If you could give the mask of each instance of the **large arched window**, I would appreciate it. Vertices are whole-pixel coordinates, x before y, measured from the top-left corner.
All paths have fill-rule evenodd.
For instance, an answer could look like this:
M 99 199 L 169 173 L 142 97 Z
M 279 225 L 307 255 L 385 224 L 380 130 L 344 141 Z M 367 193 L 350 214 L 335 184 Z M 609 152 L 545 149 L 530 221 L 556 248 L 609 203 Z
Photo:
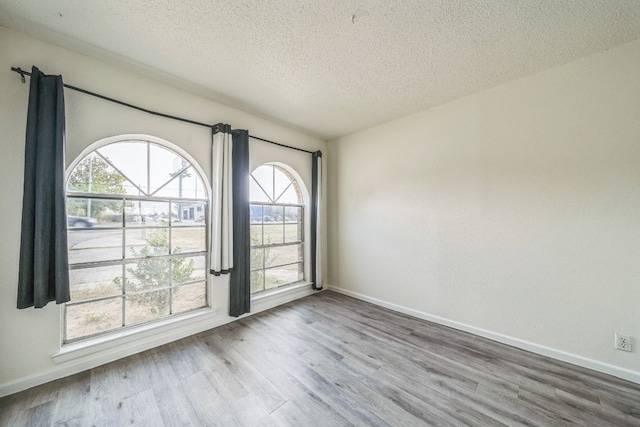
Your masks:
M 253 294 L 298 282 L 304 280 L 304 203 L 300 184 L 286 168 L 272 164 L 266 164 L 257 168 L 251 175 L 250 183 L 251 255 L 251 288 Z
M 81 158 L 69 172 L 67 183 L 68 236 L 71 300 L 65 306 L 65 342 L 148 322 L 207 306 L 206 265 L 206 246 L 208 199 L 206 188 L 198 170 L 184 157 L 153 138 L 147 140 L 121 140 L 103 145 Z

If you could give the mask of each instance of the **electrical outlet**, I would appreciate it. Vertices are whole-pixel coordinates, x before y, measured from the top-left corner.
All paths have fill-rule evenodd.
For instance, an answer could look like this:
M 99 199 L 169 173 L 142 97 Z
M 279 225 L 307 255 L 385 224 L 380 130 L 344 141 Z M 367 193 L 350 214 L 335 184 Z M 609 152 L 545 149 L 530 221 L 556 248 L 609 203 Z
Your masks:
M 632 351 L 632 344 L 631 337 L 623 335 L 616 333 L 615 336 L 615 348 L 619 350 L 630 352 Z

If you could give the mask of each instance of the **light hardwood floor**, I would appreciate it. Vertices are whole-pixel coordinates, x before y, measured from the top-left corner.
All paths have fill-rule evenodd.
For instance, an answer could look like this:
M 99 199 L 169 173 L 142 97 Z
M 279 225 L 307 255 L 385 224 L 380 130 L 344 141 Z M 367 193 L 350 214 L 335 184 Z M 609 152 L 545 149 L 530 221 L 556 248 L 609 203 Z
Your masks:
M 640 385 L 530 353 L 492 341 L 383 309 L 336 293 L 327 291 L 76 375 L 0 399 L 0 426 L 90 426 L 148 425 L 153 426 L 212 425 L 235 426 L 376 426 L 543 425 L 640 426 Z

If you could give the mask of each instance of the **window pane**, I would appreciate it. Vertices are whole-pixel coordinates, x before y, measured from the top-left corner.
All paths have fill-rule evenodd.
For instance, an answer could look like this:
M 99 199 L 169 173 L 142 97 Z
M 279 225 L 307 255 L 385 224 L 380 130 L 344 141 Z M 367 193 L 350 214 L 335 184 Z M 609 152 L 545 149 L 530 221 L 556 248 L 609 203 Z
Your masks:
M 72 229 L 68 231 L 69 264 L 74 264 L 86 262 L 90 262 L 114 260 L 122 259 L 122 230 L 78 229 Z
M 301 268 L 301 264 L 272 268 L 264 271 L 265 277 L 265 289 L 269 289 L 296 282 L 302 280 L 302 275 L 300 272 Z
M 85 193 L 89 192 L 90 172 L 89 172 L 92 168 L 92 163 L 95 159 L 95 154 L 91 153 L 82 159 L 75 167 L 69 175 L 66 185 L 66 191 L 71 192 L 81 192 Z
M 266 223 L 282 222 L 284 217 L 284 206 L 270 206 L 268 205 L 263 207 L 264 211 L 263 220 Z
M 267 200 L 263 200 L 266 201 L 274 201 L 273 180 L 273 165 L 263 165 L 259 167 L 251 174 L 253 178 L 252 181 L 254 180 L 259 183 L 260 187 L 256 187 L 259 189 L 261 188 L 267 197 Z M 254 193 L 253 189 L 256 188 L 252 185 L 250 189 L 251 191 L 251 200 L 263 201 L 259 190 Z
M 209 271 L 207 267 L 207 261 L 208 259 L 206 255 L 201 256 L 189 258 L 194 260 L 194 270 L 192 276 L 193 279 L 195 280 L 199 278 L 205 281 L 209 274 Z
M 264 270 L 258 270 L 260 271 L 255 271 L 251 272 L 251 292 L 254 293 L 259 292 L 264 290 Z
M 206 306 L 206 286 L 204 282 L 181 286 L 172 289 L 172 314 L 179 313 Z
M 251 225 L 250 228 L 250 236 L 251 246 L 257 246 L 262 245 L 262 225 Z
M 204 203 L 184 202 L 172 202 L 172 226 L 188 226 L 201 224 L 204 225 L 205 217 L 206 215 Z
M 71 173 L 67 182 L 67 191 L 72 192 L 109 194 L 127 194 L 127 187 L 133 187 L 131 183 L 119 172 L 112 167 L 109 163 L 95 153 L 91 153 L 78 163 Z
M 298 187 L 294 184 L 287 189 L 279 198 L 276 202 L 281 203 L 302 204 L 302 199 L 301 194 Z
M 252 224 L 255 223 L 261 223 L 262 221 L 263 212 L 262 209 L 262 205 L 257 205 L 253 204 L 251 205 L 250 206 L 250 221 Z
M 122 293 L 122 265 L 111 266 L 88 268 L 84 268 L 70 271 L 70 281 L 71 301 L 76 302 L 118 295 Z
M 205 280 L 206 276 L 206 260 L 205 256 L 176 258 L 171 260 L 171 268 L 172 284 L 175 285 L 182 283 L 198 280 Z
M 255 270 L 264 268 L 264 255 L 265 249 L 261 248 L 252 248 L 250 254 L 251 259 L 250 262 L 250 266 L 251 270 Z
M 205 227 L 191 227 L 187 228 L 171 228 L 171 241 L 172 253 L 176 254 L 179 253 L 198 252 L 206 250 L 206 231 Z
M 123 204 L 122 200 L 112 200 L 83 198 L 67 197 L 67 222 L 68 228 L 114 227 L 121 226 L 121 222 L 113 221 L 114 217 L 121 219 L 122 208 Z
M 125 296 L 125 325 L 130 325 L 142 323 L 169 315 L 170 301 L 170 289 L 148 292 L 140 294 Z
M 290 243 L 288 242 L 293 242 L 302 241 L 302 224 L 285 224 L 285 242 Z
M 168 228 L 160 229 L 126 229 L 126 258 L 144 258 L 150 256 L 167 255 L 169 252 Z
M 170 285 L 170 260 L 166 259 L 156 259 L 153 258 L 140 261 L 136 263 L 127 264 L 125 276 L 126 277 L 125 286 L 125 293 L 131 293 L 145 291 L 166 287 Z
M 267 245 L 274 244 L 279 244 L 284 242 L 284 226 L 281 224 L 274 225 L 264 225 L 264 239 L 263 244 Z
M 181 175 L 182 181 L 180 189 L 180 176 L 173 181 L 178 183 L 178 197 L 181 197 L 197 199 L 204 199 L 208 198 L 204 189 L 204 185 L 197 173 L 194 171 L 193 167 L 191 167 Z
M 270 247 L 265 248 L 265 267 L 270 267 L 287 264 L 296 263 L 302 260 L 302 244 L 298 245 L 294 245 Z
M 127 227 L 156 226 L 164 225 L 167 226 L 169 221 L 168 217 L 170 210 L 169 202 L 158 202 L 134 200 L 127 203 L 126 224 Z
M 116 298 L 107 300 L 70 306 L 66 305 L 66 339 L 69 340 L 120 327 L 122 326 L 122 298 Z
M 134 142 L 126 141 L 107 145 L 95 150 L 105 157 L 125 176 L 128 181 L 124 183 L 126 193 L 132 195 L 148 195 L 147 164 L 147 142 Z M 136 184 L 137 188 L 130 184 Z
M 153 194 L 155 196 L 162 197 L 181 198 L 206 199 L 207 197 L 204 185 L 198 174 L 192 167 L 188 167 L 186 170 L 174 177 L 163 187 Z M 180 170 L 176 171 L 171 173 L 176 173 Z
M 302 207 L 286 206 L 285 209 L 285 222 L 289 223 L 293 223 L 302 222 L 303 217 L 302 214 Z
M 258 184 L 253 177 L 250 180 L 250 200 L 257 202 L 270 202 L 271 200 L 269 197 Z
M 188 167 L 189 163 L 185 159 L 173 152 L 163 147 L 153 144 L 150 147 L 150 162 L 152 166 L 150 177 L 150 195 L 166 184 L 176 176 L 176 173 Z
M 282 202 L 278 199 L 280 199 L 282 195 L 291 185 L 292 181 L 289 175 L 284 172 L 279 168 L 275 168 L 275 178 L 274 182 L 275 188 L 275 202 Z

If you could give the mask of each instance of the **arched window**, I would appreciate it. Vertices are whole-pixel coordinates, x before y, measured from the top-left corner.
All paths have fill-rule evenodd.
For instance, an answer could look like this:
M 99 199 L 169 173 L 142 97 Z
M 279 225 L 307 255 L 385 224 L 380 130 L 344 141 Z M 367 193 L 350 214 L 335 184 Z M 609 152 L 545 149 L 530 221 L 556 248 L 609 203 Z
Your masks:
M 250 182 L 251 256 L 251 288 L 253 294 L 298 282 L 304 280 L 304 203 L 301 186 L 286 168 L 272 164 L 266 164 L 255 169 L 251 176 Z
M 70 171 L 67 180 L 68 236 L 71 300 L 65 305 L 65 342 L 148 322 L 207 306 L 206 266 L 206 245 L 208 201 L 207 191 L 200 173 L 185 157 L 168 148 L 168 144 L 154 138 L 147 140 L 120 140 L 101 146 L 80 159 Z

